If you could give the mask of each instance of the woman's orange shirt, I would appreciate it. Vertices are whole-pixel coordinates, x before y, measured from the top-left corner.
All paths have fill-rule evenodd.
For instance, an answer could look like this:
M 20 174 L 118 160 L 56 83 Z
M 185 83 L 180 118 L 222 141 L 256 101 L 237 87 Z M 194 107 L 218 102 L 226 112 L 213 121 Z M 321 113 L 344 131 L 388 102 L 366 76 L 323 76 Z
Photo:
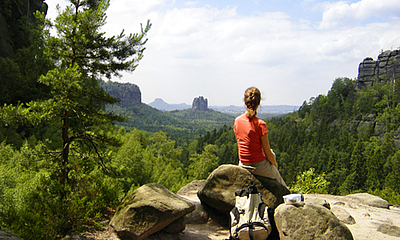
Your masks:
M 261 161 L 265 159 L 266 157 L 263 151 L 261 140 L 262 136 L 268 133 L 267 125 L 264 121 L 260 119 L 255 116 L 250 119 L 246 117 L 246 112 L 235 119 L 234 128 L 238 145 L 239 154 L 239 158 L 241 162 L 246 163 L 253 163 Z

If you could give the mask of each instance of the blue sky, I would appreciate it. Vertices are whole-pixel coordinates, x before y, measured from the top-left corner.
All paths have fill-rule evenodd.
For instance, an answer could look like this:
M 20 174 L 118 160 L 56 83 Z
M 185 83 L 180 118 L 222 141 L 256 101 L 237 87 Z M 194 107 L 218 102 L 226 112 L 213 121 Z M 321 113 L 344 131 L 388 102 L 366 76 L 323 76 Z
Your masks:
M 382 50 L 394 50 L 400 48 L 400 0 L 355 0 L 351 1 L 285 0 L 224 0 L 220 1 L 146 0 L 112 0 L 107 13 L 107 24 L 104 29 L 110 35 L 118 34 L 123 28 L 128 34 L 140 31 L 140 23 L 145 24 L 148 18 L 153 23 L 152 28 L 149 33 L 144 56 L 135 72 L 126 74 L 121 78 L 112 81 L 135 83 L 141 89 L 143 102 L 150 103 L 156 98 L 160 98 L 169 103 L 182 103 L 191 104 L 195 97 L 202 96 L 208 99 L 209 105 L 243 105 L 242 99 L 245 89 L 250 86 L 257 86 L 263 93 L 263 105 L 299 105 L 313 97 L 327 93 L 335 79 L 339 77 L 357 78 L 358 65 L 366 57 L 376 58 Z M 62 8 L 68 3 L 64 0 L 45 0 L 49 6 L 48 17 L 53 20 L 57 14 L 55 7 L 58 2 Z

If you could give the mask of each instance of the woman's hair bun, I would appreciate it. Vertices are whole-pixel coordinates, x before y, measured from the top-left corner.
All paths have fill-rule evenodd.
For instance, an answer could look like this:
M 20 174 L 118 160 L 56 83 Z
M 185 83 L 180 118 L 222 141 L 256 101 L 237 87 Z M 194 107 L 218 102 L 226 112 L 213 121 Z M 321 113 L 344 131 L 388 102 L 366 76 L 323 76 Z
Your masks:
M 255 87 L 249 87 L 245 92 L 244 97 L 244 101 L 247 108 L 247 115 L 250 119 L 251 118 L 257 114 L 256 110 L 260 103 L 261 99 L 261 93 L 259 89 Z

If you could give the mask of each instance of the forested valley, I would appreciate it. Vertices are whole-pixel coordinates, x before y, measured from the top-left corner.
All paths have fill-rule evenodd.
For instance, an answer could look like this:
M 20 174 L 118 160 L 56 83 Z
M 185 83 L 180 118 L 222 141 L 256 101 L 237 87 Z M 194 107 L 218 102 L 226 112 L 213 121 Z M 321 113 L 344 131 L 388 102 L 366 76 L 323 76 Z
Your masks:
M 110 1 L 74 1 L 73 5 L 63 10 L 53 25 L 46 21 L 43 14 L 38 13 L 36 22 L 27 28 L 23 19 L 16 25 L 10 25 L 18 39 L 26 42 L 14 44 L 15 55 L 0 57 L 1 100 L 0 117 L 0 227 L 12 230 L 24 239 L 57 239 L 71 230 L 83 231 L 88 227 L 101 227 L 100 222 L 106 214 L 110 215 L 121 200 L 141 185 L 153 182 L 160 183 L 174 192 L 194 180 L 204 179 L 221 164 L 238 164 L 236 139 L 232 129 L 233 117 L 213 111 L 201 113 L 188 110 L 169 112 L 162 112 L 142 104 L 125 106 L 106 92 L 100 85 L 104 78 L 119 75 L 121 71 L 134 71 L 143 55 L 147 32 L 152 28 L 150 21 L 136 34 L 107 37 L 98 30 L 105 22 L 105 13 Z M 393 204 L 400 204 L 400 153 L 398 146 L 400 119 L 400 90 L 397 82 L 378 78 L 371 87 L 356 90 L 356 79 L 339 78 L 334 81 L 327 95 L 320 95 L 304 102 L 299 110 L 288 115 L 266 119 L 271 146 L 277 155 L 279 170 L 293 192 L 343 194 L 366 192 L 381 196 Z M 6 0 L 1 6 L 1 15 L 10 22 L 13 3 Z M 59 34 L 53 37 L 48 30 L 54 26 Z

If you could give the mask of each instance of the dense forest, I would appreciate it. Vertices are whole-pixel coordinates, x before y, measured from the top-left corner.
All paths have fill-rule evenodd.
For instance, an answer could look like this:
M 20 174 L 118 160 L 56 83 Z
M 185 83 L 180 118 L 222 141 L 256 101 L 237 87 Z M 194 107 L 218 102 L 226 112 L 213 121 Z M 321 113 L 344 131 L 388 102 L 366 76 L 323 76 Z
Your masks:
M 73 229 L 79 231 L 88 227 L 100 227 L 100 220 L 112 211 L 124 197 L 143 184 L 157 182 L 174 192 L 193 180 L 204 179 L 221 164 L 238 164 L 236 139 L 232 129 L 233 117 L 213 111 L 197 112 L 190 110 L 162 112 L 141 103 L 133 104 L 122 103 L 107 93 L 101 86 L 103 80 L 124 71 L 134 71 L 143 56 L 147 33 L 150 29 L 150 23 L 143 27 L 141 33 L 105 37 L 98 29 L 105 24 L 105 13 L 110 1 L 82 1 L 80 5 L 75 1 L 74 5 L 62 10 L 53 25 L 46 21 L 43 14 L 38 14 L 36 23 L 29 26 L 29 44 L 17 45 L 14 56 L 0 57 L 2 89 L 0 115 L 0 227 L 12 230 L 24 239 L 55 239 L 61 237 Z M 327 95 L 320 95 L 304 102 L 299 110 L 288 115 L 266 119 L 271 146 L 276 153 L 280 172 L 293 192 L 343 194 L 358 192 L 369 192 L 383 197 L 393 204 L 400 204 L 400 153 L 399 149 L 400 105 L 400 90 L 396 81 L 376 78 L 371 87 L 356 90 L 357 79 L 339 78 L 334 81 Z M 11 1 L 4 1 L 0 14 L 6 15 L 12 6 Z M 54 26 L 59 34 L 53 37 L 48 30 Z
M 338 78 L 334 82 L 327 95 L 320 95 L 303 104 L 299 110 L 282 118 L 274 118 L 266 121 L 271 130 L 270 135 L 271 145 L 277 153 L 281 173 L 290 184 L 296 181 L 296 176 L 300 173 L 310 169 L 314 170 L 316 175 L 323 175 L 328 182 L 327 192 L 331 194 L 347 194 L 355 192 L 369 192 L 381 196 L 395 204 L 399 204 L 400 168 L 400 152 L 398 148 L 398 138 L 400 123 L 399 86 L 393 81 L 377 79 L 371 87 L 356 91 L 355 85 L 357 81 L 347 78 Z

